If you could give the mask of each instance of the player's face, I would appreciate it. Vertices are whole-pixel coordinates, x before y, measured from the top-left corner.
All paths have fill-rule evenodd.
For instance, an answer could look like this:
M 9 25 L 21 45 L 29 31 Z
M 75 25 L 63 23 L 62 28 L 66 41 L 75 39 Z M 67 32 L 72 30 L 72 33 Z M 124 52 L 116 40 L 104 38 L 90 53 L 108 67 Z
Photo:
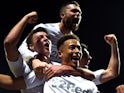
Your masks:
M 79 62 L 82 56 L 82 52 L 81 49 L 82 51 L 81 46 L 79 42 L 80 41 L 78 41 L 74 39 L 68 39 L 70 40 L 66 40 L 63 45 L 62 45 L 60 50 L 59 53 L 60 55 L 58 56 L 62 58 L 62 63 L 67 64 L 65 65 L 69 65 L 75 67 L 79 65 Z
M 88 67 L 88 65 L 90 62 L 90 61 L 92 58 L 89 52 L 86 48 L 84 48 L 82 54 L 82 59 L 80 61 L 80 66 L 83 67 Z
M 50 48 L 51 50 L 50 46 L 51 48 L 50 44 L 51 46 L 51 42 L 47 33 L 45 32 L 35 32 L 37 33 L 33 34 L 32 39 L 32 44 L 31 44 L 34 51 L 36 51 L 40 54 L 42 54 L 49 55 L 50 53 Z
M 80 7 L 73 4 L 69 4 L 71 5 L 68 5 L 66 9 L 63 13 L 62 19 L 64 26 L 70 30 L 73 30 L 74 31 L 78 29 L 80 23 L 82 18 L 81 15 L 82 13 Z

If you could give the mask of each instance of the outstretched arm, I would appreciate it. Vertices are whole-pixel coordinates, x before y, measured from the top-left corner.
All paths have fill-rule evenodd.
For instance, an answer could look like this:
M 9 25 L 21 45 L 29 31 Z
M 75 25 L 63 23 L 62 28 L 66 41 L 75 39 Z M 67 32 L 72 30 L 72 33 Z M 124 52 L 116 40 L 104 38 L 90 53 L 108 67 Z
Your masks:
M 40 61 L 39 59 L 35 59 L 33 60 L 32 61 L 32 67 L 34 71 L 37 78 L 42 79 L 45 74 L 46 76 L 46 78 L 47 80 L 55 76 L 67 75 L 67 73 L 70 74 L 67 72 L 70 72 L 74 69 L 72 67 L 64 65 L 62 65 L 59 63 L 54 62 L 53 64 L 49 64 L 46 62 Z
M 33 59 L 32 66 L 35 72 L 37 78 L 42 79 L 45 74 L 47 79 L 47 80 L 55 76 L 71 75 L 80 76 L 84 77 L 88 79 L 93 80 L 95 78 L 93 72 L 89 70 L 84 68 L 78 69 L 78 70 L 73 68 L 73 67 L 65 65 L 62 65 L 57 63 L 53 65 L 49 65 L 44 62 L 42 62 L 37 59 L 35 59 L 34 61 Z M 44 67 L 47 67 L 47 70 L 46 68 L 44 75 L 43 72 Z
M 101 83 L 103 83 L 115 78 L 116 77 L 120 74 L 120 55 L 118 45 L 117 39 L 115 35 L 113 34 L 108 34 L 110 35 L 105 35 L 104 38 L 107 43 L 111 46 L 111 55 L 109 63 L 107 68 L 102 74 L 100 78 Z
M 23 77 L 13 78 L 12 77 L 8 75 L 0 74 L 0 87 L 8 90 L 18 90 L 26 88 L 25 82 Z

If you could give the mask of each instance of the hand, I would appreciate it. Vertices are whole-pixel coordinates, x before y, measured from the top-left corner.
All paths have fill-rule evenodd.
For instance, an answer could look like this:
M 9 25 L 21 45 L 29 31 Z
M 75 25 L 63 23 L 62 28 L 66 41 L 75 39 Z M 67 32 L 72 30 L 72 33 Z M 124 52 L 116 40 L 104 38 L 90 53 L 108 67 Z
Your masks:
M 115 44 L 117 43 L 117 39 L 115 35 L 113 34 L 107 34 L 109 35 L 105 35 L 104 38 L 106 42 L 110 45 Z
M 37 22 L 38 16 L 37 12 L 35 11 L 33 11 L 29 13 L 25 16 L 28 18 L 28 22 L 29 24 L 33 24 Z
M 61 76 L 66 75 L 70 75 L 70 72 L 74 70 L 71 66 L 63 65 L 50 65 L 46 71 L 45 70 L 46 77 L 47 75 L 47 80 L 55 76 Z
M 124 93 L 124 85 L 120 85 L 116 87 L 116 93 Z
M 45 62 L 41 61 L 38 59 L 33 59 L 32 62 L 32 66 L 34 71 L 37 78 L 42 79 L 44 77 L 45 73 L 45 69 L 48 68 L 48 64 Z
M 49 65 L 48 69 L 45 70 L 45 73 L 47 77 L 47 80 L 53 77 L 53 76 L 57 76 L 62 73 L 61 66 L 57 65 Z

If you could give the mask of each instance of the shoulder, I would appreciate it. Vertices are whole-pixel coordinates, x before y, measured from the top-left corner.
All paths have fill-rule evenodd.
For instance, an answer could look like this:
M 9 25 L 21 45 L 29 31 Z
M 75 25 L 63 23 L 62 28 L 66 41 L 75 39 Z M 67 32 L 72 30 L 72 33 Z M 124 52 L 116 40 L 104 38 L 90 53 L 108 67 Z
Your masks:
M 46 28 L 50 27 L 54 27 L 58 26 L 59 23 L 41 23 L 36 25 L 35 25 L 33 29 L 35 29 L 39 27 L 43 27 Z

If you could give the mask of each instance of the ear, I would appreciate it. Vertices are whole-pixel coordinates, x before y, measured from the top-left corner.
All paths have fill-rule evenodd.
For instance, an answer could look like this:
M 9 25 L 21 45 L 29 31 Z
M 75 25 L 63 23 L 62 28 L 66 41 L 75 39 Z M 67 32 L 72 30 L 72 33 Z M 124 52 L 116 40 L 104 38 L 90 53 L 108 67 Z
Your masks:
M 34 46 L 31 44 L 29 44 L 29 49 L 34 52 Z
M 61 58 L 62 56 L 62 52 L 60 51 L 58 51 L 58 57 Z
M 61 18 L 64 18 L 64 14 L 65 16 L 64 12 L 61 12 L 60 15 Z

